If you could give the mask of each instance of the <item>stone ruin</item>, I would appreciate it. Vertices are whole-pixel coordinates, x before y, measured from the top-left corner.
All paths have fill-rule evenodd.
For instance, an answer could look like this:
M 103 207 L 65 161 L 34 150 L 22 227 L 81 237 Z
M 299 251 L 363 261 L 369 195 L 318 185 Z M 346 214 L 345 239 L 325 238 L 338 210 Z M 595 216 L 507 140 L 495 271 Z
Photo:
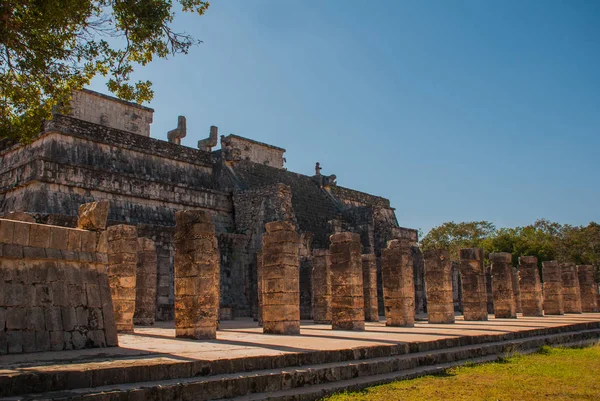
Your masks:
M 519 283 L 523 316 L 543 316 L 543 299 L 542 286 L 539 274 L 538 265 L 538 259 L 533 256 L 523 256 L 519 258 Z
M 542 262 L 543 294 L 544 299 L 543 303 L 544 315 L 561 315 L 565 314 L 563 292 L 563 283 L 561 273 L 561 267 L 557 261 L 553 260 L 554 261 L 546 261 Z
M 460 263 L 460 269 L 463 300 L 462 299 L 463 309 L 464 320 L 484 321 L 488 320 L 487 296 L 484 262 L 484 256 L 483 249 L 479 248 L 466 248 L 459 251 Z
M 427 295 L 427 306 L 428 322 L 434 324 L 449 324 L 455 322 L 455 317 L 453 301 L 452 276 L 452 263 L 450 259 L 450 253 L 446 250 L 432 250 L 424 252 L 425 268 L 425 280 Z
M 583 313 L 591 313 L 600 312 L 600 309 L 598 303 L 598 286 L 595 282 L 594 275 L 594 265 L 578 265 L 577 267 L 578 279 L 580 287 L 581 303 Z
M 382 251 L 382 274 L 384 298 L 386 322 L 386 326 L 413 327 L 415 322 L 414 299 L 414 278 L 410 242 L 407 240 L 392 240 L 388 242 L 387 248 Z
M 512 256 L 510 253 L 490 253 L 489 258 L 491 263 L 493 295 L 494 301 L 494 313 L 496 318 L 517 318 L 517 311 L 514 292 L 513 294 L 513 273 L 511 264 Z
M 581 295 L 578 275 L 576 265 L 573 263 L 561 263 L 560 265 L 563 291 L 563 305 L 565 313 L 582 313 Z

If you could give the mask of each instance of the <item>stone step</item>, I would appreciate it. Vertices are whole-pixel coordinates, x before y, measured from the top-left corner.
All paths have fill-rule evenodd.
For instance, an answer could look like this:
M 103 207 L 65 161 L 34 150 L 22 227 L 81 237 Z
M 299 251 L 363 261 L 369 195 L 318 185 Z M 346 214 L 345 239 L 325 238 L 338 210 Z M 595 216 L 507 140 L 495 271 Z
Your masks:
M 543 335 L 508 341 L 497 341 L 484 344 L 454 347 L 427 352 L 419 352 L 395 356 L 331 363 L 326 363 L 290 368 L 261 370 L 220 375 L 163 380 L 151 382 L 126 383 L 117 385 L 83 388 L 39 394 L 19 395 L 0 399 L 1 400 L 74 400 L 99 401 L 126 400 L 170 400 L 174 399 L 199 401 L 250 396 L 255 393 L 258 400 L 270 398 L 270 393 L 277 394 L 284 399 L 302 391 L 308 399 L 316 399 L 325 391 L 343 389 L 347 386 L 359 386 L 375 384 L 382 380 L 392 380 L 405 374 L 416 374 L 421 369 L 438 367 L 447 364 L 451 366 L 470 360 L 481 358 L 504 356 L 517 351 L 535 350 L 543 345 L 557 345 L 596 341 L 600 336 L 600 329 L 585 330 L 548 335 Z

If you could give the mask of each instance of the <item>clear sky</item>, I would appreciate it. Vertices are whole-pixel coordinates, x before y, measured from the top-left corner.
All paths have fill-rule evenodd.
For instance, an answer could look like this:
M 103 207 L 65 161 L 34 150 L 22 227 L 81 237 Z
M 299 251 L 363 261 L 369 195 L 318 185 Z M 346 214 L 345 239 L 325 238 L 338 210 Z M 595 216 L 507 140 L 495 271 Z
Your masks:
M 156 98 L 149 105 L 155 109 L 152 137 L 166 139 L 166 131 L 175 128 L 178 114 L 187 116 L 188 134 L 182 144 L 196 148 L 196 140 L 208 136 L 210 124 L 218 126 L 220 135 L 233 133 L 285 148 L 288 170 L 313 175 L 315 161 L 321 162 L 323 174 L 336 174 L 340 185 L 390 198 L 401 226 L 427 230 L 446 221 L 490 220 L 498 226 L 526 225 L 542 217 L 568 224 L 585 224 L 600 217 L 600 0 L 466 1 L 335 0 L 315 1 L 269 0 L 214 0 L 205 16 L 180 15 L 176 26 L 204 41 L 187 55 L 156 61 L 136 74 L 138 78 L 152 80 Z M 107 92 L 101 80 L 95 80 L 91 89 Z

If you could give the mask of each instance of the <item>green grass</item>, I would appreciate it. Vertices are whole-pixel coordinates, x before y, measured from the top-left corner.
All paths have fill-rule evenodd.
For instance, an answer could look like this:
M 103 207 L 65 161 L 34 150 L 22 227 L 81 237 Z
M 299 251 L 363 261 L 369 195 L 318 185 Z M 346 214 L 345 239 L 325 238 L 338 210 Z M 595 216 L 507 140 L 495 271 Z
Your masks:
M 386 385 L 375 386 L 358 392 L 338 394 L 325 399 L 329 401 L 356 400 L 381 400 L 385 401 L 406 400 L 444 401 L 477 400 L 600 400 L 600 345 L 586 348 L 557 348 L 543 347 L 537 353 L 528 355 L 519 355 L 503 358 L 498 362 L 479 365 L 468 365 L 449 369 L 440 375 L 422 377 L 417 379 L 394 382 Z

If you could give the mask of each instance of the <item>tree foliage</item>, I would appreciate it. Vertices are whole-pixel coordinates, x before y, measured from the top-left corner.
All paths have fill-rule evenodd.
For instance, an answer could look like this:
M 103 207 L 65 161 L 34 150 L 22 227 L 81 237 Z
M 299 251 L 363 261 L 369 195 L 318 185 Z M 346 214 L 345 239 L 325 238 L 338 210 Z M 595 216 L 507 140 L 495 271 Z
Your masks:
M 131 82 L 131 76 L 135 66 L 146 65 L 154 59 L 187 52 L 198 41 L 189 35 L 175 32 L 172 26 L 175 10 L 172 0 L 3 0 L 0 4 L 0 136 L 25 141 L 30 139 L 39 132 L 43 120 L 51 118 L 53 106 L 65 113 L 72 90 L 81 88 L 90 82 L 93 77 L 100 74 L 108 77 L 108 89 L 122 99 L 141 103 L 152 99 L 153 93 L 150 81 Z M 203 15 L 209 6 L 208 1 L 194 0 L 176 0 L 181 10 Z
M 492 223 L 485 221 L 478 221 L 476 222 L 463 222 L 459 223 L 451 222 L 447 222 L 439 226 L 432 229 L 421 241 L 421 246 L 424 250 L 433 249 L 448 249 L 453 260 L 458 260 L 458 253 L 459 249 L 464 248 L 481 247 L 484 240 L 495 231 L 495 227 Z

